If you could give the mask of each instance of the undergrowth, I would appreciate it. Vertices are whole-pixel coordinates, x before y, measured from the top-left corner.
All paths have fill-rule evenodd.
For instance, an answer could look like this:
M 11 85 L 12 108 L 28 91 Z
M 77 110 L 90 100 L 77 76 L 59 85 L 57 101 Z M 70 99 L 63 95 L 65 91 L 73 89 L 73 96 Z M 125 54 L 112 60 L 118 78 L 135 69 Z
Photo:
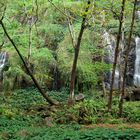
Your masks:
M 140 115 L 139 110 L 139 102 L 135 102 L 125 103 L 125 107 L 124 118 L 121 120 L 117 118 L 117 109 L 116 105 L 118 100 L 114 100 L 113 110 L 112 115 L 106 113 L 106 101 L 98 97 L 99 98 L 91 98 L 89 99 L 86 95 L 86 99 L 82 102 L 77 103 L 72 107 L 68 107 L 66 104 L 68 96 L 68 91 L 64 90 L 60 92 L 49 92 L 49 95 L 58 100 L 62 103 L 63 102 L 62 106 L 52 109 L 38 92 L 38 91 L 33 88 L 18 90 L 14 92 L 10 95 L 6 95 L 0 96 L 0 103 L 1 101 L 0 110 L 0 139 L 5 140 L 11 140 L 15 139 L 18 140 L 31 140 L 29 139 L 38 140 L 56 140 L 54 139 L 61 140 L 90 140 L 94 139 L 107 140 L 111 139 L 120 140 L 140 140 L 140 132 L 130 129 L 121 131 L 121 130 L 106 129 L 100 128 L 92 129 L 92 130 L 84 128 L 81 124 L 104 123 L 110 123 L 114 124 L 119 123 L 121 127 L 122 122 L 139 122 Z M 46 118 L 50 117 L 54 120 L 50 123 L 52 123 L 50 128 L 45 122 Z

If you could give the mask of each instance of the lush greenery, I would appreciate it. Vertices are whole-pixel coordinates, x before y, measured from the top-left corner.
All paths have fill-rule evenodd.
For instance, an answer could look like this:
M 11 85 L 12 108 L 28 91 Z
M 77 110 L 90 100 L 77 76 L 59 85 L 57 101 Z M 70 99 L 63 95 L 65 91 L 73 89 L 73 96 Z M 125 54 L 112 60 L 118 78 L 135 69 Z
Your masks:
M 107 46 L 113 45 L 107 43 L 116 43 L 120 21 L 120 15 L 122 0 L 96 0 L 92 1 L 88 11 L 84 12 L 88 7 L 87 0 L 14 0 L 0 0 L 0 52 L 7 52 L 8 62 L 3 69 L 0 68 L 0 139 L 5 140 L 11 139 L 28 140 L 40 140 L 45 139 L 52 140 L 56 139 L 61 140 L 93 140 L 91 139 L 100 140 L 140 140 L 140 135 L 139 128 L 130 129 L 129 125 L 134 124 L 140 125 L 140 101 L 128 101 L 124 100 L 124 106 L 121 118 L 118 113 L 119 95 L 117 90 L 113 91 L 112 109 L 110 113 L 107 109 L 107 105 L 109 92 L 106 84 L 109 84 L 109 79 L 106 78 L 110 72 L 112 65 L 106 57 L 110 56 L 113 62 L 113 53 L 109 54 Z M 76 97 L 82 93 L 85 99 L 79 100 L 75 100 L 71 105 L 69 100 L 71 73 L 73 64 L 73 59 L 76 53 L 76 45 L 81 28 L 81 24 L 86 16 L 86 20 L 80 46 L 78 61 L 76 69 L 75 87 L 74 89 Z M 60 102 L 59 106 L 51 106 L 40 94 L 37 90 L 29 74 L 25 68 L 15 49 L 7 37 L 1 25 L 1 17 L 5 28 L 22 55 L 27 66 L 43 91 L 47 92 L 50 97 Z M 124 51 L 120 57 L 124 64 L 124 56 L 128 41 L 128 37 L 130 29 L 134 0 L 126 0 L 126 6 L 124 12 L 123 34 L 121 42 L 121 46 L 125 41 Z M 137 14 L 132 35 L 132 40 L 131 51 L 134 52 L 135 42 L 135 37 L 140 35 L 140 22 Z M 103 124 L 117 125 L 117 128 L 104 127 L 106 128 L 97 127 Z M 108 33 L 111 38 L 107 39 L 104 33 Z M 125 96 L 130 96 L 126 89 Z M 139 7 L 137 4 L 137 11 L 139 11 Z M 113 38 L 112 42 L 108 41 Z M 95 129 L 94 124 L 97 125 Z M 0 64 L 2 63 L 0 59 Z
M 56 139 L 61 140 L 87 140 L 91 139 L 93 140 L 102 139 L 107 140 L 111 139 L 122 140 L 139 140 L 140 136 L 140 132 L 136 131 L 132 129 L 128 129 L 123 131 L 121 130 L 117 131 L 117 130 L 108 129 L 98 128 L 91 130 L 83 130 L 77 126 L 70 127 L 64 126 L 58 126 L 56 127 L 48 128 L 44 127 L 36 129 L 35 127 L 26 127 L 16 133 L 16 136 L 14 133 L 13 135 L 14 131 L 11 131 L 11 133 L 3 133 L 1 136 L 2 139 L 15 139 L 19 140 L 23 139 L 24 140 L 29 139 L 40 140 L 45 139 L 52 140 Z M 19 123 L 14 122 L 17 124 Z
M 59 8 L 58 9 L 54 7 L 51 3 L 40 0 L 36 3 L 35 1 L 19 1 L 15 0 L 11 2 L 7 0 L 7 7 L 5 15 L 4 22 L 8 31 L 17 45 L 22 54 L 27 62 L 30 61 L 35 77 L 37 78 L 41 85 L 46 86 L 50 88 L 54 78 L 52 71 L 57 67 L 60 73 L 59 77 L 61 82 L 61 87 L 69 85 L 71 68 L 72 64 L 74 49 L 73 50 L 71 39 L 68 28 L 68 22 L 65 14 L 61 12 L 63 9 L 62 7 L 66 8 L 72 17 L 73 27 L 77 38 L 80 27 L 80 22 L 83 14 L 82 10 L 86 1 L 75 1 L 67 0 L 64 4 L 60 1 L 54 1 L 55 6 Z M 118 30 L 118 20 L 112 12 L 108 12 L 111 8 L 112 5 L 115 13 L 119 15 L 121 3 L 118 1 L 111 5 L 111 1 L 104 1 L 100 0 L 95 2 L 96 7 L 89 12 L 89 16 L 93 12 L 96 21 L 92 21 L 92 18 L 89 18 L 88 25 L 89 26 L 84 33 L 81 45 L 80 55 L 78 60 L 77 77 L 77 84 L 76 89 L 78 86 L 78 84 L 83 85 L 85 90 L 90 87 L 90 89 L 92 84 L 92 88 L 98 85 L 101 85 L 102 78 L 101 78 L 104 73 L 110 69 L 111 66 L 100 60 L 106 55 L 103 49 L 105 47 L 102 36 L 105 30 L 111 33 L 116 34 Z M 0 41 L 5 41 L 2 51 L 8 51 L 10 58 L 10 66 L 9 71 L 5 72 L 4 81 L 5 89 L 12 89 L 19 86 L 22 81 L 27 81 L 27 83 L 31 83 L 30 79 L 26 73 L 24 68 L 16 53 L 10 43 L 6 38 L 2 30 L 0 32 Z M 126 6 L 127 7 L 125 13 L 127 18 L 125 20 L 125 34 L 127 35 L 129 31 L 130 19 L 132 12 L 132 3 L 129 1 L 127 1 Z M 139 33 L 139 22 L 135 22 L 135 28 L 134 35 Z M 31 54 L 30 59 L 28 58 L 29 52 L 29 47 L 31 47 Z M 2 7 L 6 3 L 1 2 Z M 32 33 L 29 32 L 31 27 Z M 31 43 L 29 46 L 30 39 L 31 37 Z M 58 60 L 57 62 L 56 57 Z
M 140 132 L 132 129 L 128 129 L 127 127 L 123 126 L 123 119 L 122 121 L 116 118 L 115 112 L 110 116 L 108 114 L 104 113 L 105 109 L 104 108 L 105 102 L 101 100 L 92 101 L 87 99 L 92 97 L 88 97 L 83 103 L 77 103 L 73 108 L 69 108 L 68 110 L 60 108 L 56 108 L 50 111 L 49 106 L 33 87 L 26 90 L 18 90 L 17 92 L 13 92 L 12 96 L 6 95 L 0 97 L 1 106 L 0 104 L 0 139 L 5 139 L 3 140 L 10 139 L 48 139 L 50 140 L 55 139 L 61 139 L 59 140 L 67 139 L 71 140 L 76 139 L 106 139 L 108 140 L 113 138 L 125 140 L 126 139 L 134 139 L 138 140 L 140 136 Z M 125 105 L 126 109 L 124 121 L 133 122 L 139 122 L 140 115 L 139 110 L 139 102 L 133 103 L 126 103 Z M 84 126 L 78 124 L 85 123 L 85 124 L 90 123 L 91 120 L 94 123 L 102 123 L 103 121 L 108 124 L 108 123 L 113 124 L 119 124 L 117 130 L 106 128 L 96 128 L 92 129 L 88 128 L 84 128 Z M 53 93 L 53 92 L 49 94 L 58 99 L 65 100 L 67 99 L 68 95 L 66 92 L 58 93 Z M 51 122 L 51 127 L 46 123 L 45 118 L 51 116 L 55 121 Z M 82 119 L 81 117 L 83 116 L 79 116 L 79 111 L 83 111 L 84 115 Z M 115 102 L 114 103 L 114 111 L 115 111 Z

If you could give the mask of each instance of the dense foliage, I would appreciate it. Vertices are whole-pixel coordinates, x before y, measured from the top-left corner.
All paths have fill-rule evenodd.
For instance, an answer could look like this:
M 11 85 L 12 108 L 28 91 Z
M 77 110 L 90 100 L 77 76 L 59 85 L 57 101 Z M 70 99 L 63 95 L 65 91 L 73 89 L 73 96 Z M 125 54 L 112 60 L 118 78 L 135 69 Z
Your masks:
M 82 15 L 84 14 L 82 10 L 85 4 L 85 1 L 73 1 L 69 0 L 64 3 L 60 1 L 54 1 L 55 6 L 50 3 L 41 0 L 37 1 L 18 1 L 14 0 L 13 2 L 7 1 L 7 8 L 5 14 L 4 23 L 5 23 L 9 33 L 11 34 L 13 39 L 16 43 L 25 59 L 28 62 L 33 66 L 34 73 L 36 77 L 42 85 L 47 85 L 50 90 L 51 86 L 55 78 L 53 71 L 56 67 L 58 67 L 60 82 L 61 83 L 60 87 L 67 86 L 69 85 L 71 68 L 72 64 L 74 49 L 73 49 L 70 35 L 68 31 L 68 22 L 65 14 L 64 13 L 63 8 L 67 9 L 70 14 L 74 29 L 77 38 L 80 27 L 80 23 Z M 92 86 L 88 85 L 96 86 L 101 84 L 102 78 L 101 78 L 104 73 L 110 69 L 110 66 L 101 61 L 105 54 L 103 50 L 104 44 L 102 36 L 105 30 L 107 30 L 111 33 L 117 33 L 118 27 L 118 18 L 114 16 L 119 15 L 121 2 L 120 1 L 114 2 L 112 5 L 111 1 L 101 1 L 95 1 L 93 9 L 90 9 L 89 13 L 89 19 L 88 24 L 89 28 L 87 28 L 83 36 L 81 45 L 80 56 L 78 61 L 77 76 L 77 80 L 76 84 L 85 85 L 83 88 L 86 89 Z M 12 84 L 17 79 L 18 83 L 14 83 L 17 88 L 24 79 L 28 84 L 30 81 L 18 57 L 10 44 L 1 29 L 0 34 L 1 36 L 0 41 L 4 41 L 4 45 L 1 51 L 8 51 L 10 58 L 10 67 L 6 74 L 6 75 L 13 75 L 12 77 L 8 76 L 8 81 L 5 75 L 4 79 L 6 88 L 10 89 L 14 88 Z M 132 3 L 129 1 L 127 1 L 126 6 L 127 7 L 125 12 L 126 16 L 125 27 L 125 33 L 128 34 L 130 22 L 131 13 L 132 9 Z M 138 34 L 139 22 L 137 22 L 134 34 Z M 1 4 L 4 11 L 5 3 L 2 1 Z M 90 14 L 93 16 L 91 13 L 93 13 L 95 17 L 90 18 Z M 17 57 L 12 58 L 13 55 Z M 111 9 L 114 10 L 112 13 Z M 3 12 L 1 10 L 1 15 Z M 29 58 L 29 53 L 31 53 Z
M 44 139 L 53 140 L 89 140 L 93 139 L 112 140 L 140 140 L 140 132 L 134 128 L 130 130 L 129 124 L 140 124 L 140 101 L 133 101 L 126 102 L 127 97 L 134 96 L 125 89 L 124 109 L 121 118 L 118 114 L 118 106 L 121 89 L 113 91 L 112 109 L 107 111 L 107 103 L 110 86 L 110 76 L 114 54 L 108 47 L 117 41 L 117 37 L 120 20 L 122 0 L 91 0 L 91 5 L 87 5 L 87 0 L 21 0 L 0 0 L 0 52 L 6 52 L 8 61 L 4 69 L 0 70 L 0 139 L 5 140 L 11 139 L 40 140 Z M 120 46 L 123 46 L 124 52 L 118 56 L 123 59 L 118 61 L 121 75 L 122 72 L 125 54 L 127 49 L 127 45 L 129 41 L 128 37 L 130 32 L 131 20 L 134 0 L 126 0 L 126 5 L 124 10 L 124 14 L 122 34 Z M 77 48 L 76 47 L 83 26 L 83 35 L 82 33 L 79 49 L 79 55 L 77 61 L 74 83 L 74 89 L 75 97 L 82 94 L 85 98 L 80 100 L 75 100 L 71 103 L 69 99 L 70 85 L 73 66 Z M 59 101 L 59 106 L 50 106 L 35 88 L 34 84 L 29 73 L 25 67 L 26 64 L 43 92 L 47 92 L 50 97 Z M 134 29 L 132 34 L 131 51 L 136 54 L 135 49 L 136 44 L 135 37 L 140 37 L 140 22 L 137 13 L 134 24 Z M 5 28 L 22 55 L 25 62 L 25 65 L 23 63 L 10 41 L 3 30 L 1 20 L 4 24 Z M 118 125 L 118 127 L 111 129 L 110 127 L 104 128 L 95 128 L 92 124 L 103 124 Z M 105 39 L 105 33 L 108 33 L 113 39 L 112 43 L 107 37 Z M 136 8 L 138 12 L 140 7 L 138 3 Z M 132 78 L 132 73 L 127 73 Z M 82 25 L 85 17 L 85 23 L 82 27 Z M 107 57 L 112 59 L 110 63 Z M 2 62 L 0 57 L 0 66 Z M 119 48 L 120 53 L 122 48 Z M 129 59 L 136 59 L 131 57 Z M 85 128 L 87 124 L 89 127 Z M 134 63 L 134 60 L 130 63 Z
M 104 101 L 100 100 L 96 101 L 86 100 L 82 103 L 76 104 L 73 108 L 69 108 L 68 110 L 60 108 L 56 108 L 53 112 L 49 110 L 49 107 L 44 100 L 37 92 L 34 88 L 24 90 L 19 90 L 16 92 L 12 93 L 12 96 L 5 95 L 0 97 L 1 104 L 0 107 L 0 139 L 40 139 L 50 139 L 48 140 L 57 139 L 61 139 L 59 140 L 68 139 L 72 140 L 75 139 L 114 139 L 112 138 L 125 140 L 126 139 L 134 139 L 138 140 L 140 136 L 140 132 L 136 131 L 137 130 L 129 129 L 125 130 L 129 126 L 125 127 L 121 120 L 117 119 L 117 116 L 115 116 L 115 104 L 114 107 L 114 112 L 112 116 L 109 116 L 109 114 L 104 114 Z M 140 115 L 139 110 L 139 103 L 134 103 L 128 103 L 125 105 L 126 109 L 124 121 L 133 122 L 139 122 Z M 119 124 L 117 130 L 101 128 L 95 128 L 91 130 L 89 128 L 85 128 L 79 125 L 76 119 L 81 123 L 88 123 L 92 121 L 94 123 L 101 123 L 101 121 L 105 121 L 106 123 L 115 124 Z M 51 93 L 49 94 L 53 96 L 58 99 L 66 100 L 69 94 L 62 92 L 62 93 Z M 53 116 L 56 121 L 50 122 L 52 127 L 49 127 L 45 119 L 49 116 Z M 81 117 L 83 116 L 79 116 L 79 111 L 83 111 L 84 115 L 82 119 Z M 87 99 L 92 97 L 90 95 Z M 60 96 L 57 98 L 57 94 Z M 9 98 L 3 98 L 7 96 Z M 61 123 L 58 126 L 58 122 Z M 130 112 L 131 109 L 131 114 Z

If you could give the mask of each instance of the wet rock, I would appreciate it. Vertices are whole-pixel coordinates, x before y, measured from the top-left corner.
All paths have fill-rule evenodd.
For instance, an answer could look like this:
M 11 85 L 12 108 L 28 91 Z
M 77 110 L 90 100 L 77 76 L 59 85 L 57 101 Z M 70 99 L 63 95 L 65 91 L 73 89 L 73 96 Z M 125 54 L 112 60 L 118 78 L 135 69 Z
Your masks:
M 85 97 L 84 94 L 80 93 L 80 94 L 75 96 L 75 100 L 76 102 L 83 101 Z
M 140 88 L 135 89 L 133 91 L 132 100 L 135 101 L 140 101 Z
M 129 87 L 125 89 L 125 94 L 124 99 L 126 99 L 128 101 L 140 101 L 140 88 L 130 87 Z
M 126 77 L 126 85 L 129 86 L 133 86 L 133 82 L 135 70 L 135 65 L 136 55 L 135 44 L 136 46 L 135 41 L 135 40 L 133 37 L 131 44 L 130 52 L 128 58 L 128 63 Z

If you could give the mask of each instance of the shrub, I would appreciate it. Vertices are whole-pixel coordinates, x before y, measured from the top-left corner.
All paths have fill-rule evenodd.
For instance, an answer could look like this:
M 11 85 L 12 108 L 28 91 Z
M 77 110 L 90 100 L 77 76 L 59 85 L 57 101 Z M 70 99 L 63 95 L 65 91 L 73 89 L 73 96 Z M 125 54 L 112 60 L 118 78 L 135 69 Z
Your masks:
M 128 102 L 124 104 L 124 117 L 126 117 L 128 122 L 140 122 L 140 108 L 139 110 L 140 106 L 140 102 Z
M 96 34 L 95 36 L 94 32 L 90 31 L 91 30 L 86 30 L 84 34 L 82 39 L 80 51 L 78 60 L 77 71 L 77 85 L 80 84 L 82 84 L 86 86 L 84 87 L 88 87 L 88 85 L 96 86 L 101 79 L 102 78 L 98 75 L 102 75 L 102 73 L 108 70 L 110 66 L 109 65 L 104 63 L 105 62 L 101 62 L 101 58 L 103 55 L 103 50 L 100 48 L 96 47 L 98 43 L 99 38 L 99 34 Z M 74 53 L 74 49 L 71 44 L 71 40 L 69 35 L 68 34 L 65 38 L 59 45 L 57 53 L 58 55 L 58 66 L 59 70 L 61 73 L 61 77 L 65 84 L 69 83 L 71 70 L 73 59 Z M 94 61 L 93 59 L 97 57 L 97 58 L 99 58 Z M 78 29 L 79 28 L 77 24 L 76 29 Z

